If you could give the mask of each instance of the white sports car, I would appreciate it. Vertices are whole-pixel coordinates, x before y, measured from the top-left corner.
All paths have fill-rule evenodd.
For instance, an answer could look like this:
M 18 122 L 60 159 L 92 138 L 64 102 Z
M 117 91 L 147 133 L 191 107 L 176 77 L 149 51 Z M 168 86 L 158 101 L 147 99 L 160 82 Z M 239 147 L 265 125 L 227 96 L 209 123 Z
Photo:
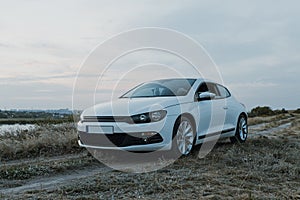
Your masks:
M 78 124 L 78 141 L 80 146 L 95 149 L 120 149 L 128 151 L 142 151 L 173 150 L 182 155 L 188 155 L 195 145 L 208 141 L 215 141 L 221 138 L 230 138 L 232 142 L 245 142 L 248 134 L 247 113 L 244 105 L 238 102 L 224 86 L 204 79 L 194 79 L 169 79 L 153 81 L 144 83 L 132 89 L 115 101 L 96 105 L 83 111 Z

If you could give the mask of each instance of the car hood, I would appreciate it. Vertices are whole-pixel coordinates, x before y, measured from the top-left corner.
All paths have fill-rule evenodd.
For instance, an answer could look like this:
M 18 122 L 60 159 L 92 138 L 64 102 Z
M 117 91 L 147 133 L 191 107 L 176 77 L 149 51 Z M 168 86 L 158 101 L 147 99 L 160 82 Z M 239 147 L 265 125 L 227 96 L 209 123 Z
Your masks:
M 83 116 L 128 116 L 159 110 L 164 109 L 168 107 L 176 105 L 180 103 L 184 103 L 185 102 L 183 97 L 156 97 L 152 98 L 121 98 L 115 101 L 98 104 L 85 110 L 84 109 Z

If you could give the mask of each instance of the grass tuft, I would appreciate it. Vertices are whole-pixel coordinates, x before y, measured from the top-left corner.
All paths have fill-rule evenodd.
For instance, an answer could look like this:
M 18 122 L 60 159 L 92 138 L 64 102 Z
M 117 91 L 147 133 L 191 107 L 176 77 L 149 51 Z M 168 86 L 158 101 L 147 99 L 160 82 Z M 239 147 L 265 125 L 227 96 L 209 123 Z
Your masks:
M 49 156 L 65 154 L 69 153 L 73 153 L 82 151 L 83 149 L 78 147 L 77 140 L 77 135 L 75 127 L 72 123 L 67 123 L 58 125 L 48 124 L 40 126 L 36 129 L 27 131 L 19 131 L 12 133 L 5 133 L 0 136 L 0 153 L 2 161 L 15 159 L 26 158 L 31 158 L 39 156 Z

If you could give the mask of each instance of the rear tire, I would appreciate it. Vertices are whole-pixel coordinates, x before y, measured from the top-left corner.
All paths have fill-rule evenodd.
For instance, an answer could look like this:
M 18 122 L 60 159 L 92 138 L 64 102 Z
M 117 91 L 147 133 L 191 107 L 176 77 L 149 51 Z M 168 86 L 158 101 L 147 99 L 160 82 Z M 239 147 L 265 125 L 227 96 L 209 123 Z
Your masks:
M 172 152 L 175 152 L 176 155 L 181 156 L 183 155 L 186 156 L 190 154 L 194 146 L 195 138 L 195 129 L 193 125 L 193 124 L 189 118 L 183 116 L 176 121 L 173 132 L 172 143 Z
M 248 134 L 248 129 L 247 118 L 243 115 L 242 114 L 239 118 L 237 125 L 235 136 L 231 137 L 230 139 L 232 143 L 237 143 L 235 142 L 244 143 L 246 141 Z

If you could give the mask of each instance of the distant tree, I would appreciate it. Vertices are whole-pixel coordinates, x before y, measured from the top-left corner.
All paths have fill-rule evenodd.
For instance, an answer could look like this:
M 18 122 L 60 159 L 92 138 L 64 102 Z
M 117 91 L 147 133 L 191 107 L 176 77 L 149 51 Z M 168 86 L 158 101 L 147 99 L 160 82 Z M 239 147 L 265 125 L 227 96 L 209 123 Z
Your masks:
M 281 112 L 284 114 L 289 112 L 284 108 L 282 108 Z
M 300 114 L 300 108 L 298 108 L 298 109 L 293 112 L 299 114 Z
M 285 114 L 289 112 L 284 108 L 280 109 L 282 110 L 276 110 L 275 109 L 274 114 Z

